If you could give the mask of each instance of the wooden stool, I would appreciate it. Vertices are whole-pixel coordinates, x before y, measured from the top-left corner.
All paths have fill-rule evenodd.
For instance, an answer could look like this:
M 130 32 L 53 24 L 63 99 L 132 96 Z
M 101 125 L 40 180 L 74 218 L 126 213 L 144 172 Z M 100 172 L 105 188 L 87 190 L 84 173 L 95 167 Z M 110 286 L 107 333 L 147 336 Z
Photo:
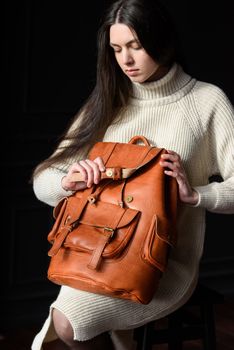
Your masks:
M 158 344 L 163 344 L 167 343 L 169 350 L 183 350 L 183 341 L 201 339 L 203 343 L 203 350 L 216 350 L 216 336 L 214 310 L 212 306 L 224 302 L 224 297 L 218 292 L 198 283 L 198 284 L 193 294 L 186 304 L 174 312 L 163 319 L 154 321 L 135 329 L 134 336 L 137 342 L 137 350 L 152 350 L 153 345 Z M 157 324 L 166 320 L 166 327 L 157 329 Z

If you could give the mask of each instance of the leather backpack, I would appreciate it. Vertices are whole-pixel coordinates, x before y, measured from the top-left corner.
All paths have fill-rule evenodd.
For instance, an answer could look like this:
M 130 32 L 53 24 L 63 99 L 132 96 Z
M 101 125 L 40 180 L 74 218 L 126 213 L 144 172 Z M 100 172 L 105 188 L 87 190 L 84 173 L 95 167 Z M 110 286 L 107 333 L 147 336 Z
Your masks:
M 82 290 L 114 297 L 128 299 L 139 303 L 146 304 L 150 302 L 158 286 L 161 277 L 166 268 L 170 249 L 176 244 L 177 183 L 175 179 L 164 174 L 164 170 L 159 164 L 161 154 L 166 153 L 165 149 L 151 146 L 145 136 L 135 136 L 128 143 L 108 142 L 98 142 L 94 145 L 89 154 L 89 159 L 93 160 L 100 155 L 103 159 L 106 169 L 99 184 L 74 193 L 70 196 L 63 198 L 54 209 L 53 213 L 55 220 L 52 230 L 48 235 L 48 239 L 52 246 L 48 254 L 51 257 L 48 270 L 48 279 L 59 285 L 65 285 Z M 74 177 L 74 181 L 81 180 L 78 172 Z

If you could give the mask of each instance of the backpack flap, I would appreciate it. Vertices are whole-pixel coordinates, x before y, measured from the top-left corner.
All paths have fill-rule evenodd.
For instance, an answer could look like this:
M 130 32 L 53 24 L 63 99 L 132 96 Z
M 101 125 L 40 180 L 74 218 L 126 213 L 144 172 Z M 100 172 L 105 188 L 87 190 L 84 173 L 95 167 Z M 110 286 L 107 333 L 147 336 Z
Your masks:
M 82 252 L 90 255 L 90 259 L 88 267 L 94 269 L 98 268 L 102 258 L 116 258 L 122 253 L 130 241 L 139 218 L 139 211 L 128 208 L 121 208 L 120 206 L 113 204 L 99 201 L 94 204 L 88 204 L 83 213 L 76 226 L 65 239 L 64 243 L 64 247 L 80 252 Z
M 101 156 L 104 162 L 107 171 L 103 174 L 103 178 L 111 177 L 116 180 L 129 177 L 136 171 L 146 165 L 151 161 L 160 155 L 164 150 L 163 148 L 159 148 L 150 146 L 144 146 L 136 144 L 127 143 L 98 142 L 94 146 L 90 152 L 89 159 L 93 160 L 99 156 Z M 122 169 L 122 172 L 119 170 Z

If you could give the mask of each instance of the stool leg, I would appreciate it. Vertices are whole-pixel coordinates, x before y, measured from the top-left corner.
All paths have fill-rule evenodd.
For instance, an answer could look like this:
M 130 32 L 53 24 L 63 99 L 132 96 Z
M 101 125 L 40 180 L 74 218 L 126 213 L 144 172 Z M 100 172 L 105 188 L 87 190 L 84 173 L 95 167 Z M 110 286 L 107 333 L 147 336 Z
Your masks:
M 201 310 L 202 315 L 204 322 L 204 336 L 203 340 L 204 350 L 216 350 L 216 337 L 215 320 L 213 306 L 214 305 L 208 304 L 204 305 L 202 305 Z
M 152 336 L 152 332 L 154 328 L 154 323 L 152 322 L 153 323 L 149 323 L 139 328 L 138 331 L 137 350 L 151 350 L 152 348 L 152 341 L 151 343 Z

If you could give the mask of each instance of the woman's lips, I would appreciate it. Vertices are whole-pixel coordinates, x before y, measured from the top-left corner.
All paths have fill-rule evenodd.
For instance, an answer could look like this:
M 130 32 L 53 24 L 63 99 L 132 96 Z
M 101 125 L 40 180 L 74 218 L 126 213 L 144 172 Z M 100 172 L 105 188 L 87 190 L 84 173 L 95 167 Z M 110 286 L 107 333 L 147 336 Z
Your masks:
M 136 76 L 137 75 L 139 70 L 137 69 L 127 69 L 126 72 L 129 76 Z

